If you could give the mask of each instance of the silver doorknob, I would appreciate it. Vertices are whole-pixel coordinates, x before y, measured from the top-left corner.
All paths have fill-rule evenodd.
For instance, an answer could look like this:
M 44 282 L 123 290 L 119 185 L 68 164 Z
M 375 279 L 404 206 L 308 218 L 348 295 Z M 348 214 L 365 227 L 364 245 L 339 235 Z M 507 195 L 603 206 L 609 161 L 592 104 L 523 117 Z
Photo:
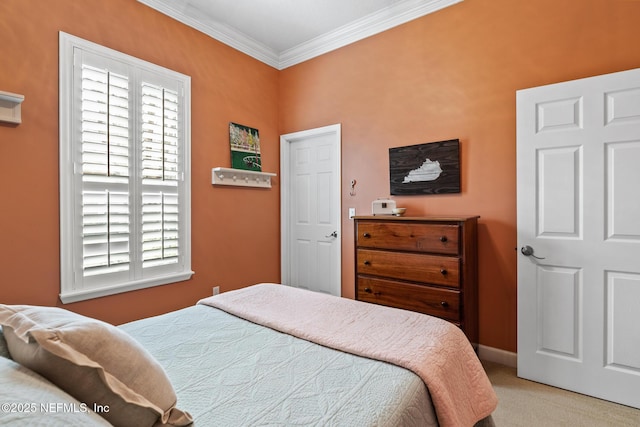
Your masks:
M 325 238 L 333 237 L 336 238 L 337 236 L 337 230 L 335 231 L 330 234 L 325 236 Z
M 539 257 L 534 255 L 534 250 L 531 246 L 527 245 L 521 248 L 521 253 L 526 256 L 532 256 L 533 258 L 540 259 L 546 259 L 543 257 Z

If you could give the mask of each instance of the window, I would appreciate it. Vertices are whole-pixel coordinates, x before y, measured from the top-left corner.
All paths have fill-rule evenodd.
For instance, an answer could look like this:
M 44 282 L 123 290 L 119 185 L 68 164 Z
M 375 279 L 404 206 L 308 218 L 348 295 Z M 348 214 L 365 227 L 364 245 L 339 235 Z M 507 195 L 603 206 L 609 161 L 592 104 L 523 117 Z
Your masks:
M 190 246 L 190 77 L 181 74 L 61 32 L 60 37 L 60 205 L 61 227 L 61 300 L 66 303 L 185 280 L 191 278 Z

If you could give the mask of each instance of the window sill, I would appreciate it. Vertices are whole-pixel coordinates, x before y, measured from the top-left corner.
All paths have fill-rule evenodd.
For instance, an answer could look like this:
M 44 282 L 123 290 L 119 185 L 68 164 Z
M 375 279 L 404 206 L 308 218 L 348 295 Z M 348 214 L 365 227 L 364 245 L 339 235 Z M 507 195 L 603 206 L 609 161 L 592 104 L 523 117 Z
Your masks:
M 118 285 L 105 286 L 97 288 L 78 290 L 71 290 L 60 292 L 60 298 L 63 304 L 71 303 L 132 291 L 184 281 L 190 279 L 194 272 L 190 271 L 188 272 L 183 272 L 172 275 L 167 275 L 150 279 L 137 281 Z

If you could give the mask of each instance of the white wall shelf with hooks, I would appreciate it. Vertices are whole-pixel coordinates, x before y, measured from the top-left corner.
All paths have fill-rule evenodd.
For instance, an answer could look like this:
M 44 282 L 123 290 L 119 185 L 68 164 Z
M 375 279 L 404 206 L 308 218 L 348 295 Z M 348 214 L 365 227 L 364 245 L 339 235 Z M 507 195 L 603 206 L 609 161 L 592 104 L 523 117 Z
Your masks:
M 0 122 L 4 122 L 17 124 L 21 123 L 21 104 L 24 100 L 24 95 L 15 94 L 10 92 L 0 91 Z
M 222 185 L 248 187 L 271 188 L 271 178 L 277 175 L 274 173 L 253 171 L 229 168 L 217 167 L 212 169 L 212 185 Z

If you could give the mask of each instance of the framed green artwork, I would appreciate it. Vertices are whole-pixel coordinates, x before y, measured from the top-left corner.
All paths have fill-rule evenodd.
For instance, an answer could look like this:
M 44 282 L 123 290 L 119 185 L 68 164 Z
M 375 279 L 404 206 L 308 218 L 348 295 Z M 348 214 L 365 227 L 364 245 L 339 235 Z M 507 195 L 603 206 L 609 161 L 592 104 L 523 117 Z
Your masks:
M 261 162 L 259 135 L 258 129 L 230 122 L 229 127 L 231 154 L 231 167 L 235 169 L 258 171 L 262 171 Z

